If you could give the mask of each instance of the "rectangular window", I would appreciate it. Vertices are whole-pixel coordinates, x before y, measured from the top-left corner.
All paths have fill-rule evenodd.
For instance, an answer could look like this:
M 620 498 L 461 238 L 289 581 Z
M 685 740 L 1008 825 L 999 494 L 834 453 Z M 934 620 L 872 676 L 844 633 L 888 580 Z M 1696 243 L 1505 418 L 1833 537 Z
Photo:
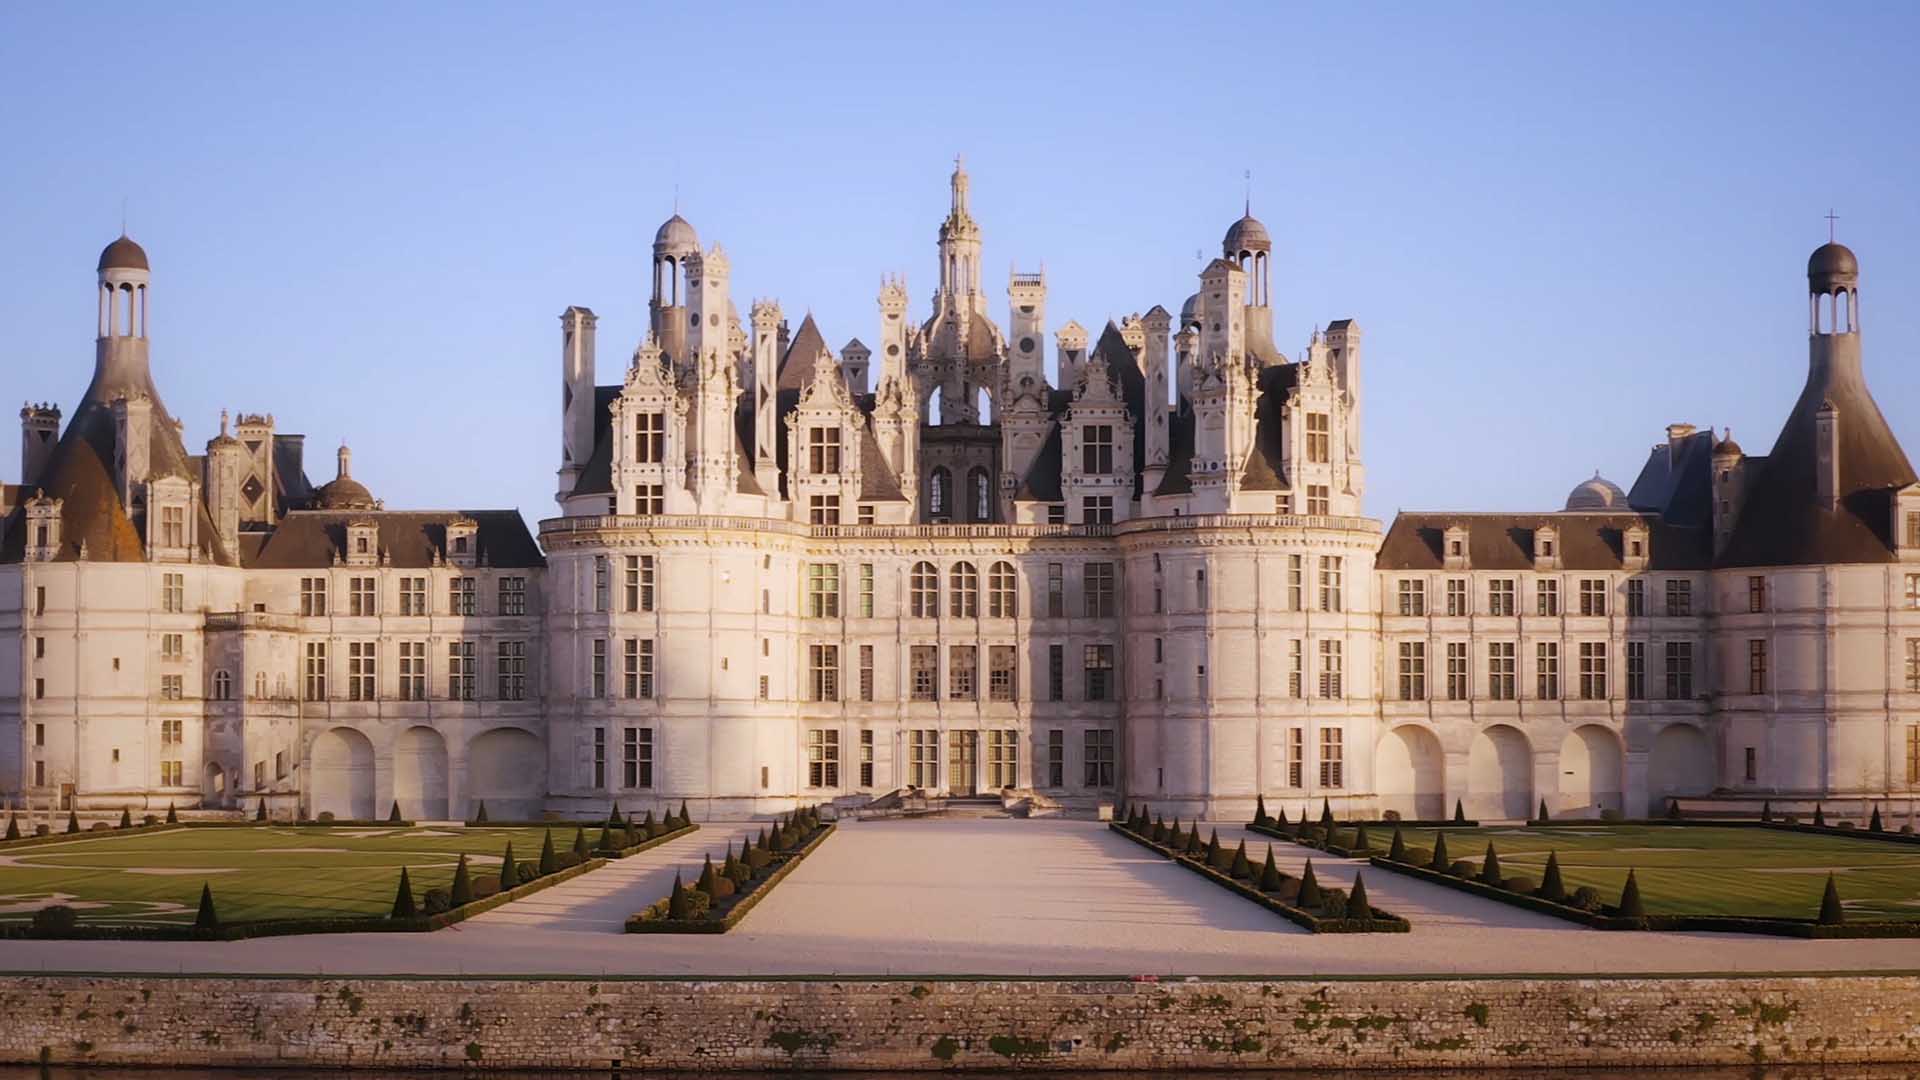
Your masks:
M 1398 644 L 1398 675 L 1400 700 L 1417 701 L 1426 699 L 1426 662 L 1425 643 L 1416 641 L 1403 641 Z
M 1424 616 L 1426 595 L 1425 581 L 1421 579 L 1403 579 L 1398 580 L 1397 594 L 1398 604 L 1398 613 L 1402 616 Z
M 858 504 L 856 513 L 857 523 L 861 525 L 872 525 L 876 523 L 876 511 L 874 506 L 870 504 Z
M 839 565 L 830 563 L 809 563 L 808 568 L 808 593 L 809 613 L 812 618 L 838 618 L 840 613 Z
M 859 604 L 858 615 L 862 618 L 873 618 L 875 613 L 875 586 L 874 563 L 861 563 L 859 567 L 858 589 L 859 593 Z
M 1110 788 L 1115 786 L 1116 765 L 1115 754 L 1115 732 L 1111 729 L 1089 729 L 1084 734 L 1084 770 L 1085 786 L 1089 788 Z
M 1320 729 L 1319 758 L 1319 781 L 1322 788 L 1338 789 L 1343 787 L 1343 729 L 1330 727 Z
M 1310 516 L 1327 516 L 1330 512 L 1330 489 L 1328 485 L 1307 484 L 1306 513 Z
M 405 616 L 425 616 L 429 614 L 427 598 L 427 579 L 423 577 L 411 576 L 400 578 L 400 615 Z
M 1666 697 L 1670 700 L 1687 700 L 1693 698 L 1693 665 L 1692 642 L 1670 641 L 1665 644 L 1666 674 Z
M 666 413 L 644 412 L 633 418 L 633 461 L 639 465 L 661 465 L 667 460 L 667 417 Z
M 1083 427 L 1082 434 L 1083 464 L 1082 473 L 1087 476 L 1105 476 L 1113 473 L 1114 459 L 1114 429 L 1111 425 L 1091 424 Z
M 1749 665 L 1748 693 L 1753 694 L 1767 694 L 1768 674 L 1767 642 L 1763 639 L 1750 639 L 1748 643 Z
M 956 700 L 973 700 L 977 698 L 977 647 L 972 645 L 955 645 L 949 647 L 949 698 Z
M 161 508 L 161 530 L 160 547 L 179 548 L 186 546 L 185 508 L 177 505 L 169 505 Z
M 840 497 L 836 495 L 826 495 L 816 494 L 809 497 L 809 520 L 811 525 L 840 525 Z
M 1559 654 L 1557 642 L 1539 642 L 1536 646 L 1536 697 L 1541 700 L 1555 700 L 1559 698 Z
M 609 610 L 609 596 L 610 584 L 609 561 L 606 556 L 595 556 L 593 564 L 593 610 L 597 612 L 605 612 Z M 467 587 L 471 591 L 471 578 Z
M 1343 697 L 1343 642 L 1333 639 L 1321 639 L 1318 646 L 1319 676 L 1319 697 L 1323 699 L 1338 699 Z
M 1195 574 L 1195 590 L 1196 610 L 1206 611 L 1210 605 L 1210 599 L 1207 574 L 1206 569 L 1196 569 Z
M 1546 578 L 1538 581 L 1536 586 L 1537 614 L 1541 616 L 1557 616 L 1559 612 L 1559 596 L 1557 579 Z
M 1083 581 L 1085 616 L 1089 618 L 1112 618 L 1116 615 L 1115 594 L 1115 573 L 1114 564 L 1109 562 L 1088 562 L 1083 568 Z
M 375 642 L 349 642 L 348 698 L 353 701 L 372 701 L 376 699 Z
M 325 642 L 306 642 L 304 650 L 304 677 L 305 701 L 324 701 L 327 697 L 327 647 Z
M 939 731 L 931 729 L 914 729 L 909 731 L 909 783 L 914 787 L 933 788 L 938 786 L 940 746 Z
M 161 778 L 161 785 L 171 787 L 177 787 L 182 785 L 182 762 L 175 760 L 161 762 L 162 773 Z
M 1050 644 L 1048 648 L 1049 680 L 1048 700 L 1056 702 L 1064 701 L 1064 646 L 1060 644 Z
M 1087 645 L 1084 651 L 1085 701 L 1109 701 L 1112 689 L 1114 654 L 1113 645 Z
M 1065 525 L 1067 522 L 1066 505 L 1056 503 L 1047 505 L 1047 525 Z
M 841 472 L 841 428 L 837 427 L 814 427 L 809 429 L 808 441 L 810 472 L 814 475 L 832 475 Z
M 1638 578 L 1628 579 L 1626 584 L 1627 592 L 1627 616 L 1632 617 L 1644 617 L 1646 613 L 1646 597 L 1645 580 Z
M 1304 695 L 1304 651 L 1302 639 L 1295 638 L 1289 640 L 1288 675 L 1288 697 L 1300 700 Z
M 1045 610 L 1049 618 L 1064 618 L 1065 605 L 1064 586 L 1064 566 L 1060 563 L 1048 563 L 1047 568 L 1047 589 Z
M 1911 610 L 1920 609 L 1920 574 L 1906 574 L 1905 579 L 1905 597 L 1906 607 Z
M 163 700 L 174 701 L 182 700 L 183 694 L 183 677 L 179 675 L 164 675 L 162 679 L 161 695 Z
M 1018 785 L 1018 732 L 1011 729 L 990 729 L 987 733 L 987 778 L 989 787 L 995 790 Z
M 634 493 L 634 510 L 637 515 L 657 516 L 664 513 L 664 486 L 656 483 L 635 484 Z
M 1609 695 L 1607 664 L 1607 645 L 1603 642 L 1582 642 L 1578 644 L 1580 697 L 1584 700 L 1605 700 Z
M 1288 729 L 1286 749 L 1286 767 L 1287 785 L 1291 788 L 1300 788 L 1304 786 L 1304 771 L 1305 765 L 1304 750 L 1305 740 L 1303 727 L 1296 726 Z
M 1494 700 L 1514 700 L 1517 692 L 1516 682 L 1517 672 L 1516 645 L 1512 642 L 1492 642 L 1488 646 L 1489 697 Z
M 1082 525 L 1110 525 L 1114 522 L 1113 501 L 1111 496 L 1100 495 L 1082 497 Z
M 839 665 L 838 646 L 834 644 L 814 643 L 809 646 L 809 666 L 811 678 L 812 700 L 826 702 L 839 701 Z
M 1340 612 L 1343 608 L 1343 559 L 1338 556 L 1320 556 L 1318 560 L 1319 588 L 1319 609 L 1324 612 Z
M 1488 583 L 1488 615 L 1499 617 L 1512 617 L 1516 611 L 1515 597 L 1516 593 L 1515 581 L 1511 579 L 1490 579 Z
M 1764 576 L 1752 575 L 1747 578 L 1748 607 L 1749 613 L 1760 613 L 1767 610 L 1766 599 L 1766 580 Z
M 1470 696 L 1469 655 L 1469 644 L 1465 642 L 1447 642 L 1446 647 L 1446 687 L 1447 699 L 1455 701 L 1467 700 Z
M 593 757 L 592 761 L 593 775 L 593 788 L 604 789 L 607 785 L 607 750 L 606 727 L 596 726 L 593 730 Z
M 1291 554 L 1288 558 L 1288 611 L 1303 611 L 1304 599 L 1304 556 Z
M 1920 785 L 1920 723 L 1907 726 L 1906 739 L 1906 767 L 1907 781 L 1910 786 Z
M 989 699 L 995 701 L 1010 702 L 1015 700 L 1016 676 L 1016 651 L 1013 645 L 991 645 L 989 649 Z
M 1691 581 L 1670 579 L 1666 583 L 1666 615 L 1673 617 L 1691 616 Z
M 625 571 L 624 592 L 625 610 L 629 612 L 651 612 L 654 608 L 655 568 L 654 555 L 630 555 L 625 558 Z
M 377 614 L 375 583 L 375 577 L 356 577 L 349 578 L 349 615 L 356 617 L 369 617 Z
M 859 787 L 871 789 L 875 784 L 875 735 L 872 729 L 862 729 L 859 733 Z
M 937 694 L 938 647 L 930 645 L 915 645 L 910 647 L 910 699 L 916 701 L 935 701 Z
M 1451 617 L 1459 617 L 1471 614 L 1467 579 L 1451 578 L 1446 581 L 1446 614 Z
M 1920 638 L 1908 638 L 1905 642 L 1905 674 L 1907 689 L 1911 691 L 1920 691 Z
M 1330 415 L 1326 413 L 1310 413 L 1306 414 L 1306 459 L 1309 463 L 1322 464 L 1330 462 Z
M 449 580 L 449 614 L 456 616 L 473 616 L 477 614 L 477 593 L 474 577 L 454 577 Z
M 859 696 L 861 701 L 870 702 L 874 700 L 875 684 L 875 668 L 874 645 L 859 645 L 858 661 L 859 665 Z
M 1064 748 L 1064 731 L 1060 729 L 1050 729 L 1048 733 L 1046 786 L 1057 789 L 1064 786 L 1065 757 Z
M 758 698 L 761 700 L 770 700 L 770 677 L 764 674 L 759 676 L 758 681 Z
M 449 681 L 448 698 L 454 700 L 473 700 L 476 692 L 475 681 L 475 643 L 471 641 L 450 641 L 448 653 L 448 677 Z
M 1646 699 L 1645 642 L 1631 641 L 1625 644 L 1626 654 L 1626 692 L 1628 700 L 1642 700 Z
M 1757 781 L 1757 748 L 1749 746 L 1744 748 L 1744 781 L 1751 783 Z
M 161 655 L 164 660 L 178 660 L 182 658 L 184 649 L 184 639 L 182 634 L 176 633 L 161 634 Z
M 498 699 L 506 701 L 520 701 L 525 699 L 527 686 L 527 666 L 526 645 L 525 641 L 510 640 L 496 642 L 496 668 Z
M 520 576 L 507 576 L 498 579 L 498 614 L 502 616 L 523 616 L 527 613 L 526 602 L 526 590 L 527 578 Z
M 1605 616 L 1607 612 L 1607 602 L 1608 582 L 1604 579 L 1580 579 L 1579 609 L 1581 616 Z
M 608 660 L 607 639 L 594 639 L 592 643 L 591 664 L 591 696 L 596 699 L 603 699 L 607 697 Z
M 163 576 L 163 610 L 168 613 L 184 613 L 184 574 L 166 572 Z
M 651 788 L 653 784 L 654 752 L 653 729 L 649 727 L 630 727 L 625 729 L 624 765 L 624 779 L 626 788 Z
M 840 742 L 838 729 L 815 728 L 808 731 L 809 786 L 817 788 L 839 787 Z
M 422 641 L 404 641 L 399 643 L 399 694 L 402 701 L 427 701 L 426 672 L 426 643 Z

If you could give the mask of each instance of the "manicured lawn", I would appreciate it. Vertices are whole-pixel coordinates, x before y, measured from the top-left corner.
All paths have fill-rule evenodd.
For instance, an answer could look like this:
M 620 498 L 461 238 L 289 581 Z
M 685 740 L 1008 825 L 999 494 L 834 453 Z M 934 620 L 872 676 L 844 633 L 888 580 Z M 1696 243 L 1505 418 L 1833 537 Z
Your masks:
M 47 903 L 69 903 L 85 923 L 192 923 L 203 882 L 211 884 L 220 918 L 225 922 L 388 914 L 395 894 L 400 866 L 406 866 L 417 899 L 429 888 L 450 885 L 458 855 L 468 854 L 471 874 L 496 874 L 507 842 L 512 841 L 516 862 L 538 862 L 543 827 L 302 827 L 263 825 L 106 834 L 0 853 L 0 920 L 24 920 Z M 552 834 L 557 853 L 566 851 L 575 839 L 575 824 L 555 824 Z M 597 839 L 597 828 L 588 828 L 587 842 Z
M 1610 904 L 1618 899 L 1629 869 L 1633 869 L 1648 914 L 1728 915 L 1809 918 L 1817 914 L 1827 874 L 1831 871 L 1849 916 L 1885 919 L 1920 919 L 1920 848 L 1869 840 L 1753 828 L 1632 826 L 1596 825 L 1591 827 L 1507 828 L 1445 830 L 1449 859 L 1480 863 L 1489 842 L 1495 846 L 1504 876 L 1526 875 L 1539 880 L 1549 852 L 1556 852 L 1567 889 L 1593 885 Z M 1407 846 L 1432 850 L 1436 834 L 1430 829 L 1406 829 L 1402 835 Z M 1392 828 L 1369 829 L 1368 842 L 1373 854 L 1385 855 L 1391 842 Z

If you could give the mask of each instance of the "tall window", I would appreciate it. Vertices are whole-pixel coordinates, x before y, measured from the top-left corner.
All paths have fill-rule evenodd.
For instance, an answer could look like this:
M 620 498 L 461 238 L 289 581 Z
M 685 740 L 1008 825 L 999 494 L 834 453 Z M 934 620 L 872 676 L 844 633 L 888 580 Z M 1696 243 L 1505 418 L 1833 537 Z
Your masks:
M 1319 696 L 1323 699 L 1338 699 L 1343 697 L 1343 643 L 1335 639 L 1321 639 L 1318 646 L 1319 676 Z
M 1446 580 L 1446 614 L 1451 617 L 1458 617 L 1470 614 L 1470 606 L 1467 579 L 1451 578 Z
M 1288 611 L 1303 611 L 1304 597 L 1304 557 L 1296 554 L 1288 557 L 1287 587 L 1288 591 Z
M 609 610 L 610 570 L 608 556 L 596 556 L 593 561 L 593 610 L 597 612 L 605 612 Z M 471 592 L 471 578 L 468 587 Z
M 1489 697 L 1494 700 L 1513 700 L 1516 696 L 1516 645 L 1512 642 L 1491 642 L 1488 647 L 1489 685 Z
M 605 788 L 607 783 L 607 750 L 606 727 L 596 725 L 593 729 L 593 756 L 592 761 L 594 788 Z
M 1306 418 L 1306 458 L 1309 463 L 1323 464 L 1330 462 L 1330 415 L 1325 413 L 1307 413 Z
M 500 581 L 500 615 L 525 615 L 527 611 L 527 579 L 522 577 L 502 577 Z
M 1424 700 L 1426 696 L 1426 660 L 1425 643 L 1417 641 L 1398 642 L 1398 667 L 1399 695 L 1401 700 L 1412 701 Z
M 1670 641 L 1665 644 L 1665 669 L 1666 697 L 1670 700 L 1687 700 L 1693 698 L 1693 666 L 1692 643 L 1684 641 Z
M 1116 613 L 1115 582 L 1115 568 L 1112 562 L 1087 562 L 1083 568 L 1083 582 L 1085 617 L 1090 618 L 1113 618 Z
M 1065 755 L 1064 750 L 1064 730 L 1055 728 L 1048 731 L 1047 755 L 1047 769 L 1045 786 L 1058 789 L 1064 786 Z
M 409 576 L 400 578 L 400 615 L 405 616 L 424 616 L 429 614 L 427 594 L 427 581 L 426 577 Z
M 839 700 L 839 669 L 838 646 L 834 644 L 815 643 L 809 646 L 809 664 L 813 694 L 812 699 L 816 701 L 831 702 Z
M 1906 733 L 1906 766 L 1907 781 L 1910 786 L 1920 785 L 1920 724 L 1909 724 Z
M 989 649 L 989 700 L 1010 702 L 1015 700 L 1016 676 L 1016 651 L 1013 645 L 991 645 Z
M 399 643 L 399 690 L 401 701 L 422 701 L 427 700 L 426 641 L 404 641 Z
M 356 617 L 372 616 L 377 614 L 376 606 L 375 579 L 371 577 L 351 577 L 349 581 L 349 614 Z
M 838 474 L 841 470 L 841 428 L 836 427 L 814 427 L 809 430 L 809 456 L 810 472 L 815 475 L 825 475 Z
M 859 786 L 863 788 L 872 788 L 875 784 L 874 768 L 875 754 L 875 735 L 873 729 L 862 729 L 859 733 Z
M 1082 439 L 1083 459 L 1082 474 L 1088 476 L 1105 476 L 1113 473 L 1114 461 L 1114 428 L 1110 425 L 1090 424 L 1083 428 Z
M 178 660 L 182 658 L 184 649 L 184 635 L 177 633 L 166 633 L 161 636 L 161 650 L 162 658 L 166 660 Z
M 623 761 L 624 786 L 628 788 L 652 788 L 654 781 L 654 750 L 653 729 L 649 727 L 630 727 L 625 729 Z
M 1048 693 L 1048 701 L 1058 702 L 1064 700 L 1064 645 L 1051 643 L 1048 647 L 1049 684 Z
M 815 728 L 808 731 L 809 787 L 838 787 L 840 756 L 839 733 L 837 729 Z
M 161 531 L 160 546 L 170 548 L 186 547 L 185 508 L 177 505 L 169 505 L 161 508 Z
M 624 591 L 625 609 L 629 612 L 651 612 L 655 605 L 655 558 L 651 555 L 630 555 L 625 557 L 625 572 Z
M 1467 700 L 1470 696 L 1469 665 L 1469 644 L 1465 642 L 1447 642 L 1446 647 L 1446 692 L 1448 700 Z
M 986 469 L 976 468 L 969 472 L 969 487 L 971 492 L 973 508 L 973 522 L 989 522 L 992 517 L 992 501 L 990 480 Z
M 656 516 L 664 513 L 664 485 L 656 483 L 644 483 L 635 485 L 635 504 L 634 511 L 637 515 Z
M 930 475 L 928 491 L 928 507 L 930 516 L 937 520 L 943 519 L 950 514 L 949 503 L 951 483 L 951 474 L 944 466 L 933 469 Z
M 874 646 L 869 644 L 859 645 L 858 660 L 859 700 L 866 702 L 874 701 L 875 685 L 875 661 Z
M 1424 579 L 1398 579 L 1397 597 L 1399 614 L 1403 616 L 1421 616 L 1425 614 L 1425 603 L 1426 593 Z
M 1580 697 L 1584 700 L 1605 700 L 1608 696 L 1607 659 L 1607 647 L 1605 642 L 1581 642 L 1578 646 L 1579 663 Z
M 1319 759 L 1319 773 L 1320 787 L 1338 789 L 1343 787 L 1343 730 L 1336 727 L 1320 728 Z
M 1920 638 L 1908 638 L 1905 642 L 1905 670 L 1906 684 L 1909 691 L 1920 691 Z
M 1062 563 L 1048 563 L 1047 568 L 1046 595 L 1044 609 L 1048 618 L 1065 618 L 1064 567 Z
M 1330 490 L 1329 485 L 1307 484 L 1306 513 L 1310 516 L 1327 516 L 1330 512 Z
M 1768 667 L 1767 642 L 1763 639 L 1750 639 L 1748 643 L 1749 661 L 1748 693 L 1753 694 L 1763 694 L 1767 692 Z
M 1114 520 L 1113 499 L 1111 495 L 1092 495 L 1082 497 L 1082 525 L 1103 525 L 1112 524 Z
M 608 689 L 608 652 L 606 639 L 594 639 L 592 643 L 591 660 L 591 696 L 596 699 L 603 699 L 607 697 Z
M 1541 642 L 1536 644 L 1536 697 L 1542 700 L 1554 700 L 1559 698 L 1559 659 L 1558 644 L 1554 642 Z
M 1286 748 L 1286 773 L 1288 786 L 1292 788 L 1300 788 L 1304 786 L 1304 775 L 1305 759 L 1304 755 L 1305 729 L 1298 726 L 1288 728 Z
M 975 618 L 978 614 L 978 571 L 972 562 L 958 562 L 950 570 L 950 614 L 955 618 Z
M 1084 646 L 1085 701 L 1105 701 L 1110 699 L 1114 664 L 1114 649 L 1112 645 L 1099 644 Z
M 506 701 L 520 701 L 525 699 L 527 686 L 527 666 L 526 643 L 520 640 L 504 640 L 496 643 L 496 674 L 498 699 Z
M 1691 582 L 1685 580 L 1669 579 L 1666 583 L 1666 615 L 1671 616 L 1690 616 L 1692 595 Z
M 1580 614 L 1584 616 L 1603 616 L 1607 614 L 1607 598 L 1608 584 L 1605 579 L 1582 579 L 1579 586 L 1580 590 L 1579 604 Z
M 1288 676 L 1288 697 L 1300 700 L 1304 695 L 1304 654 L 1303 641 L 1297 637 L 1289 641 Z
M 994 789 L 1013 787 L 1018 783 L 1018 732 L 1010 729 L 992 729 L 987 732 L 987 777 L 989 786 Z
M 922 561 L 914 564 L 910 573 L 910 614 L 917 618 L 934 618 L 938 616 L 938 598 L 939 586 L 937 569 L 932 563 Z
M 910 699 L 916 701 L 935 701 L 937 696 L 938 647 L 931 645 L 912 645 L 909 652 Z
M 1084 766 L 1085 786 L 1091 788 L 1109 788 L 1115 786 L 1115 732 L 1111 729 L 1089 729 L 1084 734 Z
M 1537 614 L 1541 616 L 1557 616 L 1559 612 L 1559 596 L 1557 579 L 1543 578 L 1536 583 Z
M 811 563 L 807 566 L 809 615 L 814 618 L 839 618 L 840 612 L 839 565 L 830 563 Z
M 450 641 L 448 653 L 448 677 L 449 681 L 448 698 L 455 700 L 473 700 L 475 696 L 475 643 L 471 641 Z
M 1767 610 L 1767 579 L 1759 574 L 1750 574 L 1747 578 L 1747 610 L 1751 612 L 1758 612 Z
M 977 647 L 972 645 L 954 645 L 949 647 L 949 698 L 956 700 L 975 700 L 977 696 Z
M 991 565 L 988 581 L 988 616 L 994 618 L 1013 618 L 1017 616 L 1016 597 L 1016 573 L 1011 563 L 1000 561 Z
M 657 411 L 637 414 L 635 425 L 635 462 L 641 464 L 662 464 L 665 459 L 664 441 L 665 431 L 665 415 Z
M 184 693 L 184 687 L 183 676 L 175 674 L 161 676 L 161 696 L 163 700 L 174 701 L 182 700 Z
M 1196 569 L 1194 581 L 1195 590 L 1195 605 L 1197 610 L 1206 611 L 1210 605 L 1210 599 L 1207 572 L 1204 568 Z
M 1644 700 L 1646 696 L 1645 643 L 1638 641 L 1630 641 L 1625 644 L 1626 654 L 1626 692 L 1628 700 Z
M 1515 596 L 1516 592 L 1514 579 L 1490 579 L 1488 583 L 1488 615 L 1512 617 L 1516 612 Z
M 233 677 L 229 671 L 222 669 L 215 672 L 213 683 L 213 693 L 214 699 L 223 701 L 232 699 L 233 687 Z
M 372 701 L 376 699 L 376 658 L 374 642 L 349 642 L 348 700 L 357 701 Z
M 1905 579 L 1905 587 L 1904 592 L 1907 609 L 1920 609 L 1920 574 L 1906 574 Z
M 1633 578 L 1628 580 L 1626 584 L 1627 596 L 1627 616 L 1632 617 L 1644 617 L 1646 613 L 1646 595 L 1645 580 L 1641 578 Z
M 930 729 L 911 729 L 909 733 L 909 782 L 912 786 L 926 788 L 937 787 L 939 782 L 939 768 L 940 746 L 938 730 Z
M 327 697 L 327 647 L 325 642 L 306 642 L 304 649 L 304 667 L 305 699 L 309 701 L 324 701 Z
M 859 618 L 873 618 L 875 613 L 874 563 L 861 563 L 859 567 L 858 589 L 859 593 Z
M 1319 607 L 1322 612 L 1337 612 L 1342 610 L 1342 588 L 1343 560 L 1338 556 L 1320 556 L 1318 561 L 1319 583 Z
M 477 595 L 474 577 L 454 577 L 449 580 L 449 614 L 457 616 L 473 616 L 477 614 Z
M 162 596 L 163 602 L 163 610 L 168 613 L 180 613 L 185 611 L 184 600 L 184 574 L 166 572 L 163 576 Z

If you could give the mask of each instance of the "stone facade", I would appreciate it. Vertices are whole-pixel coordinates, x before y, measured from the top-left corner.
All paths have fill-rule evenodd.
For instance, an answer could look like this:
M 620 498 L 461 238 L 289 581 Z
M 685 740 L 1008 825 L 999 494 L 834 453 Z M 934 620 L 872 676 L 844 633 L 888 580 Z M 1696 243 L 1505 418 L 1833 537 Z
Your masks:
M 112 1065 L 737 1071 L 874 1070 L 1393 1069 L 1515 1067 L 1809 1066 L 1912 1061 L 1920 1052 L 1920 981 L 1912 976 L 1407 980 L 907 980 L 460 980 L 28 975 L 0 985 L 0 1061 Z

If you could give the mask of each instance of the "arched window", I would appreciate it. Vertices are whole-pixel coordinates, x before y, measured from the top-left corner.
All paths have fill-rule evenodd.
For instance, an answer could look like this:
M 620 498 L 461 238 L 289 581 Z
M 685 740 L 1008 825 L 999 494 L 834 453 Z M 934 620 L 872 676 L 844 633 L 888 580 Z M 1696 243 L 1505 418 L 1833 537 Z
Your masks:
M 216 700 L 230 700 L 232 696 L 232 676 L 227 670 L 217 670 L 214 676 L 213 687 L 214 691 L 213 695 Z
M 911 615 L 917 618 L 935 618 L 938 614 L 938 597 L 939 589 L 937 569 L 932 563 L 921 561 L 912 566 L 910 581 Z
M 990 479 L 987 470 L 977 467 L 969 472 L 969 487 L 972 503 L 973 521 L 979 523 L 990 522 L 992 517 L 992 503 Z
M 1016 603 L 1016 575 L 1013 565 L 1005 561 L 998 561 L 991 566 L 989 575 L 988 613 L 991 618 L 1012 618 L 1017 616 Z
M 266 674 L 263 672 L 256 672 L 254 683 L 254 697 L 257 699 L 265 699 L 267 696 L 267 689 Z
M 930 477 L 928 503 L 930 517 L 939 518 L 950 515 L 949 503 L 951 482 L 951 474 L 944 466 L 933 469 Z
M 950 588 L 951 592 L 950 613 L 954 618 L 975 618 L 978 613 L 978 574 L 975 565 L 970 562 L 960 562 L 953 566 L 950 576 Z

